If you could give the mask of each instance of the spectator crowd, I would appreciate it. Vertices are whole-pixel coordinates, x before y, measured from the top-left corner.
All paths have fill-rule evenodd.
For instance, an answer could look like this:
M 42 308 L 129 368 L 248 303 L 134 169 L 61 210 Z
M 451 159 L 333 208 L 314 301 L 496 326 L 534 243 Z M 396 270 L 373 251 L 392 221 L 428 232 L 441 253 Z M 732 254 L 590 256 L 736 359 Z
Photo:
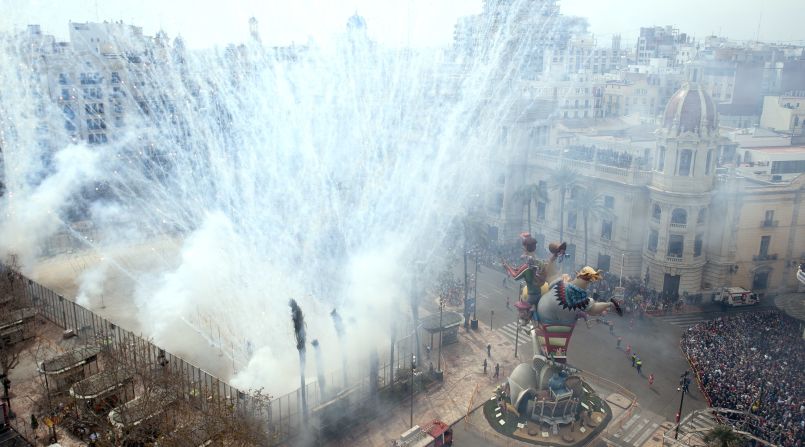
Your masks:
M 699 379 L 702 390 L 712 407 L 728 408 L 753 413 L 755 422 L 748 425 L 755 435 L 784 447 L 802 447 L 805 440 L 805 345 L 801 337 L 802 329 L 797 321 L 776 311 L 759 312 L 749 312 L 697 324 L 689 329 L 682 337 L 682 347 Z

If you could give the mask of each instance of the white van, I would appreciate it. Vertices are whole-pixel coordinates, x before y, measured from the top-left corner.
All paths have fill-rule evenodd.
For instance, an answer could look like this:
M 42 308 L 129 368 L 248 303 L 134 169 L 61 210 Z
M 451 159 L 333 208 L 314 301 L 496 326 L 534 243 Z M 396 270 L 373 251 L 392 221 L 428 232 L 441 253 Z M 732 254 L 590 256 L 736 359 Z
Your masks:
M 720 293 L 716 293 L 713 299 L 716 302 L 720 302 L 726 306 L 742 306 L 759 304 L 760 300 L 757 294 L 740 287 L 725 287 L 720 290 Z

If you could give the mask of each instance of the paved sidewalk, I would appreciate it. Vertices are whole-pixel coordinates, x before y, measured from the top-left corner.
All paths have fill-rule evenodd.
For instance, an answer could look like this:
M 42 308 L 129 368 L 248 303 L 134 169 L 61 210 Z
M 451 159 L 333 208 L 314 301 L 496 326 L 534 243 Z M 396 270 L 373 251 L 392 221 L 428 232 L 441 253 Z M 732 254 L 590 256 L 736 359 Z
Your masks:
M 460 328 L 459 333 L 459 342 L 443 347 L 443 357 L 444 381 L 415 396 L 414 403 L 414 424 L 423 424 L 433 419 L 438 419 L 449 424 L 453 424 L 466 416 L 470 410 L 479 406 L 493 393 L 496 386 L 504 381 L 507 375 L 521 360 L 514 359 L 511 345 L 499 331 L 490 331 L 488 326 L 479 321 L 479 329 L 475 331 Z M 404 400 L 387 415 L 380 415 L 343 439 L 328 443 L 332 446 L 360 446 L 371 447 L 388 445 L 401 434 L 409 429 L 410 400 Z M 500 379 L 492 379 L 495 363 L 501 363 Z M 488 362 L 487 374 L 484 376 L 482 364 L 485 357 Z M 486 348 L 487 343 L 492 345 L 491 357 L 487 357 Z

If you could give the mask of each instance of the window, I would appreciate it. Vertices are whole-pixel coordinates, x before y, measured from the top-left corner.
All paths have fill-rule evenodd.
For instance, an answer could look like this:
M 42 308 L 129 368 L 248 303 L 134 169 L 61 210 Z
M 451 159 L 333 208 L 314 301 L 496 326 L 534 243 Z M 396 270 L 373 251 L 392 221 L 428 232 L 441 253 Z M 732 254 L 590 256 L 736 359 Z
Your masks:
M 656 221 L 659 221 L 662 213 L 660 205 L 655 203 L 653 206 L 652 213 L 652 219 Z
M 69 79 L 68 75 L 64 73 L 60 73 L 59 75 L 59 79 L 58 83 L 64 85 L 69 84 Z
M 683 257 L 684 236 L 680 235 L 671 235 L 669 239 L 668 250 L 668 257 L 681 258 Z
M 85 112 L 88 114 L 103 114 L 104 112 L 104 104 L 102 103 L 89 103 L 85 104 Z
M 707 212 L 706 208 L 701 208 L 698 213 L 697 222 L 698 224 L 702 224 L 705 223 L 706 219 Z
M 763 224 L 765 226 L 773 226 L 774 218 L 774 210 L 766 210 L 765 213 L 765 218 Z
M 567 221 L 567 225 L 568 229 L 575 230 L 577 225 L 577 212 L 573 211 L 569 211 L 568 214 Z
M 537 220 L 545 220 L 546 205 L 545 202 L 539 201 L 537 203 L 537 217 L 536 215 Z
M 538 187 L 539 191 L 543 192 L 547 192 L 547 182 L 543 180 L 539 180 L 541 181 L 538 181 Z
M 661 171 L 660 172 L 664 171 L 664 166 L 666 154 L 666 148 L 664 147 L 660 147 L 658 151 L 657 162 L 657 171 Z
M 63 100 L 69 100 L 70 98 L 70 96 L 69 89 L 63 88 L 61 91 L 60 99 Z
M 709 176 L 711 169 L 712 150 L 708 150 L 706 157 L 705 174 Z
M 770 245 L 770 236 L 762 236 L 761 239 L 759 251 L 759 257 L 764 258 L 768 256 L 769 249 Z
M 683 224 L 683 225 L 687 223 L 687 214 L 685 210 L 681 208 L 677 208 L 672 211 L 671 222 L 673 224 Z
M 611 257 L 608 255 L 603 254 L 599 254 L 598 259 L 597 268 L 606 271 L 610 271 L 611 263 Z
M 614 209 L 614 197 L 610 196 L 606 195 L 608 196 L 604 196 L 604 207 L 608 209 Z
M 119 72 L 111 72 L 111 82 L 114 84 L 120 83 L 121 81 L 120 77 Z
M 694 248 L 694 257 L 698 257 L 701 256 L 702 252 L 703 244 L 703 236 L 702 234 L 698 234 L 695 239 Z
M 761 270 L 763 271 L 758 271 L 754 273 L 752 287 L 753 290 L 759 290 L 768 288 L 769 270 Z
M 685 149 L 680 152 L 678 168 L 678 176 L 691 176 L 691 171 L 693 156 L 693 152 L 689 149 Z
M 608 220 L 603 220 L 602 223 L 601 238 L 607 240 L 611 240 L 612 236 L 612 221 Z
M 656 252 L 657 251 L 658 243 L 658 232 L 659 231 L 651 229 L 649 233 L 648 242 L 648 250 L 652 252 Z

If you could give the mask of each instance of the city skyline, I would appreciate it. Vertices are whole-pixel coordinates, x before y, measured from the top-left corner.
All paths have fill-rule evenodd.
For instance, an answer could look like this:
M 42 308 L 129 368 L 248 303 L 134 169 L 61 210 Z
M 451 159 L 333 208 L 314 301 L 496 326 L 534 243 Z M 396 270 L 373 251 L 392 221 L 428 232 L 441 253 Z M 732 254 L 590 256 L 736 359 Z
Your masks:
M 68 0 L 52 5 L 45 1 L 4 0 L 4 10 L 11 12 L 0 19 L 0 31 L 21 30 L 28 24 L 41 24 L 44 32 L 56 35 L 61 40 L 67 40 L 67 22 L 122 21 L 144 28 L 144 33 L 152 35 L 163 28 L 172 38 L 181 34 L 189 48 L 201 48 L 245 41 L 248 37 L 247 19 L 252 16 L 258 19 L 260 33 L 264 42 L 270 45 L 304 44 L 312 40 L 322 42 L 343 29 L 346 18 L 356 13 L 366 18 L 369 35 L 381 43 L 397 46 L 411 45 L 418 47 L 443 46 L 452 42 L 454 24 L 458 18 L 480 12 L 482 1 L 444 0 L 432 5 L 423 0 L 413 0 L 406 4 L 360 0 L 327 3 L 316 0 L 304 0 L 292 3 L 243 1 L 224 7 L 211 3 L 193 3 L 183 0 L 166 4 L 148 0 L 134 4 L 119 2 L 98 2 L 87 0 Z M 738 5 L 719 0 L 703 4 L 685 0 L 671 4 L 629 0 L 605 3 L 586 0 L 564 0 L 559 3 L 563 14 L 586 17 L 590 24 L 590 32 L 599 38 L 599 45 L 607 45 L 612 34 L 622 34 L 624 44 L 631 44 L 636 40 L 640 27 L 673 25 L 681 31 L 699 39 L 714 34 L 738 40 L 799 43 L 805 42 L 805 31 L 796 26 L 796 15 L 789 12 L 803 8 L 793 0 L 779 0 L 772 5 L 758 0 Z M 191 17 L 184 13 L 189 10 L 196 11 Z

